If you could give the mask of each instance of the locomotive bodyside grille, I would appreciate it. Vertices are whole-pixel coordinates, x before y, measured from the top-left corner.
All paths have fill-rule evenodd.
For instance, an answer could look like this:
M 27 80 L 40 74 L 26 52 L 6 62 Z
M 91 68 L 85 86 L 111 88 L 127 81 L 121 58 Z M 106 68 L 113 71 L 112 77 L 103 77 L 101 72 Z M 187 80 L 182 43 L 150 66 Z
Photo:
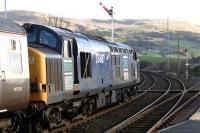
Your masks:
M 62 79 L 62 59 L 55 58 L 57 59 L 51 58 L 46 58 L 46 63 L 47 79 L 47 85 L 51 87 L 51 90 L 53 90 L 57 91 L 62 90 L 63 86 Z

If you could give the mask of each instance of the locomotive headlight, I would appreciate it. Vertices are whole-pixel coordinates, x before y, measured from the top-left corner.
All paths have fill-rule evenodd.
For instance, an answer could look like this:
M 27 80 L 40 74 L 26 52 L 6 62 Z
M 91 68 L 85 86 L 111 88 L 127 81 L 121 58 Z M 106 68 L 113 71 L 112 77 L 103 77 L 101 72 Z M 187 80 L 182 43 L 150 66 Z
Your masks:
M 7 109 L 2 109 L 4 110 L 0 110 L 0 113 L 7 112 Z

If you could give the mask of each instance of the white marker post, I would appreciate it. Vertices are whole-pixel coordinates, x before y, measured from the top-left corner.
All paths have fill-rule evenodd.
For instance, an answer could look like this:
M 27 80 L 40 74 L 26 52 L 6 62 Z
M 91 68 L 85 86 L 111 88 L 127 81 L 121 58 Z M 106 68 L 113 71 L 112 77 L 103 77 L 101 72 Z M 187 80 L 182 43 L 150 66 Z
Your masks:
M 7 12 L 6 5 L 7 7 L 6 3 L 7 4 L 6 2 L 8 1 L 5 0 L 4 3 L 4 16 L 6 20 L 7 18 Z

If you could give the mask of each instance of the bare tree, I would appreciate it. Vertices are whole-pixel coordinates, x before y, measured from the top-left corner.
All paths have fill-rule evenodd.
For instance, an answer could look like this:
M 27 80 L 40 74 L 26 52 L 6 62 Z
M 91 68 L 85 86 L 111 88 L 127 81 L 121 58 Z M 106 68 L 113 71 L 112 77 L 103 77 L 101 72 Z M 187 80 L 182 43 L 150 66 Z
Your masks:
M 47 23 L 49 26 L 53 26 L 63 28 L 68 28 L 70 26 L 70 22 L 69 19 L 65 19 L 64 17 L 59 17 L 54 15 L 50 15 L 50 13 L 48 17 Z

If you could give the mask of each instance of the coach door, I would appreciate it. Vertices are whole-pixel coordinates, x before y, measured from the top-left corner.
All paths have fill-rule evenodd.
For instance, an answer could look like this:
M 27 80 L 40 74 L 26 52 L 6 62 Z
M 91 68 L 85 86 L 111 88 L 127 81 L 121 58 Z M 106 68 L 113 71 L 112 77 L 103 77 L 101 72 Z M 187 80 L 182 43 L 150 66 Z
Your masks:
M 24 81 L 22 77 L 23 73 L 22 64 L 22 60 L 21 43 L 18 41 L 20 40 L 10 39 L 6 38 L 4 45 L 4 51 L 1 51 L 4 53 L 2 58 L 1 61 L 1 76 L 2 86 L 3 92 L 2 93 L 6 95 L 1 97 L 3 97 L 3 102 L 6 103 L 6 108 L 10 109 L 15 107 L 20 108 L 21 104 L 27 101 L 23 101 L 25 97 L 24 94 L 24 89 L 27 89 L 22 85 L 24 85 Z M 14 102 L 12 101 L 17 101 L 18 103 L 18 104 Z

